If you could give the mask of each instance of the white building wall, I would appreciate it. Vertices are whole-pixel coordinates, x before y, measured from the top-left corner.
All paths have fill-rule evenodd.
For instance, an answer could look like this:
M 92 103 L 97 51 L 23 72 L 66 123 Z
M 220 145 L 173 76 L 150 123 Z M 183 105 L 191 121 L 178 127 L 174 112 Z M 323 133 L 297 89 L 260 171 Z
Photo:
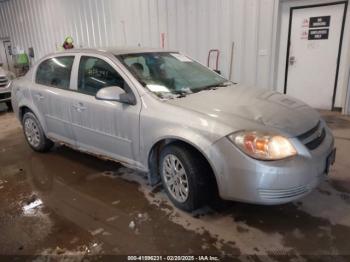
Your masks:
M 14 46 L 26 49 L 33 46 L 36 52 L 38 58 L 48 53 L 56 50 L 58 45 L 62 44 L 65 37 L 69 35 L 73 36 L 77 47 L 95 47 L 131 45 L 159 46 L 159 41 L 158 0 L 124 0 L 120 1 L 110 0 L 11 0 L 0 4 L 0 37 L 10 37 Z
M 227 78 L 230 74 L 231 46 L 234 41 L 233 65 L 231 74 L 234 81 L 253 86 L 272 88 L 272 65 L 273 23 L 276 0 L 11 0 L 0 3 L 0 37 L 9 37 L 12 41 L 13 45 L 25 50 L 29 47 L 34 47 L 36 59 L 48 53 L 55 51 L 68 34 L 74 38 L 76 47 L 133 46 L 160 47 L 160 34 L 165 32 L 165 47 L 180 50 L 206 64 L 209 49 L 215 48 L 221 50 L 219 68 Z
M 209 49 L 219 49 L 221 53 L 220 58 L 219 68 L 225 76 L 230 76 L 230 62 L 231 58 L 232 42 L 234 42 L 234 48 L 232 72 L 232 80 L 252 86 L 267 88 L 272 88 L 272 81 L 273 76 L 272 72 L 273 50 L 274 37 L 273 32 L 276 4 L 276 0 L 167 0 L 168 17 L 167 22 L 168 43 L 169 47 L 178 48 L 206 64 Z

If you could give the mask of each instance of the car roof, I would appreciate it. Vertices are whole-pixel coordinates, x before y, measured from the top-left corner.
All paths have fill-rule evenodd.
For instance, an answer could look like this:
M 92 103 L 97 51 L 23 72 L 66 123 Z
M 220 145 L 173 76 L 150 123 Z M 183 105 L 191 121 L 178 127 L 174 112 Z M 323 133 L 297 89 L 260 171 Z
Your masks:
M 179 52 L 175 50 L 164 49 L 158 48 L 154 48 L 134 47 L 109 47 L 105 48 L 75 48 L 57 52 L 53 54 L 77 53 L 110 53 L 114 55 L 133 54 L 141 53 L 162 52 Z

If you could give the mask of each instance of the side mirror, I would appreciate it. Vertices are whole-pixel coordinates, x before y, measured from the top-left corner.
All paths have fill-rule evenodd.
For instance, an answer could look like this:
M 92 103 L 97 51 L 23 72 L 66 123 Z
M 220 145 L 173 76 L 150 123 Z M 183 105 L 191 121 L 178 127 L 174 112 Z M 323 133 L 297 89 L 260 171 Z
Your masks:
M 3 65 L 2 61 L 1 63 L 0 61 L 0 67 L 4 66 Z
M 118 86 L 112 86 L 110 87 L 106 87 L 99 90 L 96 95 L 96 99 L 100 100 L 111 101 L 115 101 L 127 104 L 135 105 L 136 103 L 134 96 L 125 92 L 123 89 Z

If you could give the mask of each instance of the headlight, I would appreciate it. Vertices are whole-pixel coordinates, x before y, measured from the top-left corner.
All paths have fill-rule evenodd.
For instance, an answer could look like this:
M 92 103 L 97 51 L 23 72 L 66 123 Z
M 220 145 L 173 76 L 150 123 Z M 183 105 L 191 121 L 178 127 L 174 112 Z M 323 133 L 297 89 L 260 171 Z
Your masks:
M 272 134 L 255 131 L 240 131 L 242 132 L 233 133 L 227 137 L 245 153 L 250 156 L 257 159 L 264 160 L 277 160 L 286 158 L 292 156 L 296 155 L 297 153 L 294 147 L 287 138 L 279 135 L 272 135 Z

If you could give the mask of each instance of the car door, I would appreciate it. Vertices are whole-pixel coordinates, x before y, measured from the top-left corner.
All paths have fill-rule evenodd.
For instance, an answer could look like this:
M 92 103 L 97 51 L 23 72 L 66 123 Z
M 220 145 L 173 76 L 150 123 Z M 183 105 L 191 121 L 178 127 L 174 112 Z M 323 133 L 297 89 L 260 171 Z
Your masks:
M 138 166 L 139 152 L 139 118 L 141 107 L 140 103 L 133 105 L 118 102 L 97 100 L 95 97 L 96 93 L 102 88 L 110 86 L 118 86 L 135 95 L 131 89 L 130 85 L 114 63 L 107 58 L 98 55 L 81 56 L 80 59 L 76 82 L 76 91 L 71 109 L 73 130 L 76 138 L 78 147 L 82 150 L 91 152 L 95 154 L 107 156 L 120 161 L 134 166 Z
M 75 141 L 74 135 L 71 126 L 71 116 L 70 107 L 71 103 L 70 96 L 73 91 L 70 91 L 71 79 L 71 74 L 75 57 L 74 55 L 57 56 L 49 58 L 43 61 L 37 68 L 35 76 L 35 82 L 31 90 L 33 102 L 44 119 L 45 123 L 43 123 L 46 127 L 46 136 L 74 145 Z

